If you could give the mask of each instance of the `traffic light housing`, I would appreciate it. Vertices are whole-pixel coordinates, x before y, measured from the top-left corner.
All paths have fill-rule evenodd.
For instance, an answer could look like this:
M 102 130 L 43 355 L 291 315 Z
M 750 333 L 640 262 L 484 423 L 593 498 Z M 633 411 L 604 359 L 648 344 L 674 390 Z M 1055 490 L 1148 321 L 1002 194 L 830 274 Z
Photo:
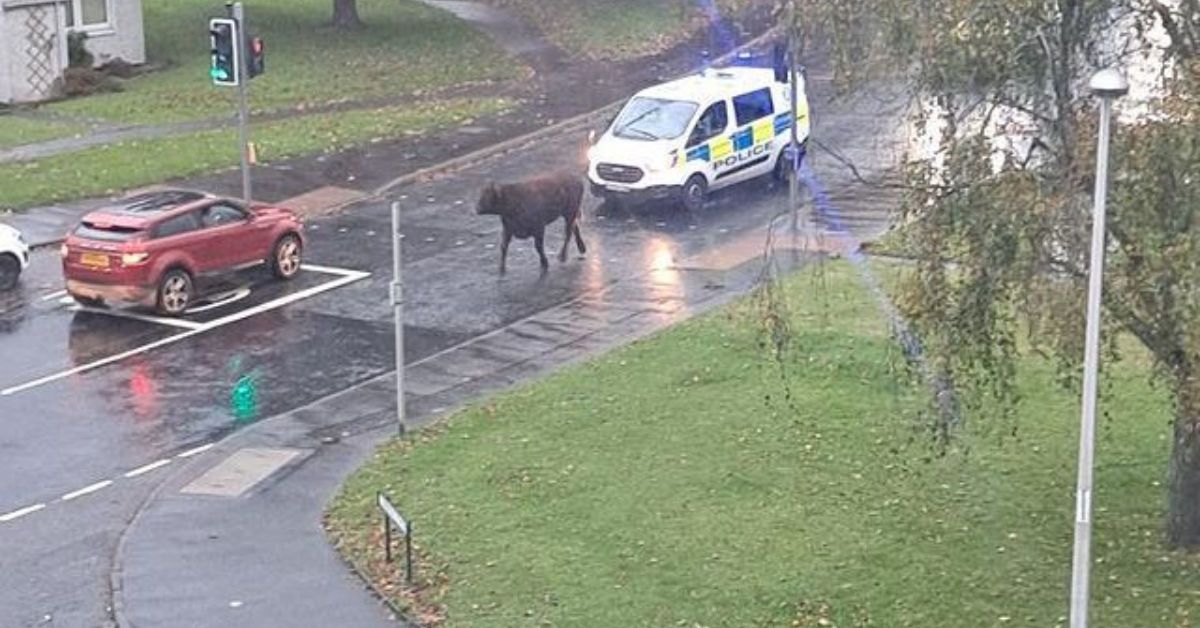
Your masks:
M 246 54 L 247 70 L 248 78 L 253 78 L 262 74 L 265 70 L 265 49 L 263 40 L 259 37 L 248 37 L 246 45 L 247 49 Z
M 241 40 L 237 21 L 229 18 L 214 18 L 210 20 L 209 29 L 211 44 L 211 54 L 210 77 L 215 85 L 228 86 L 236 86 L 240 84 L 240 46 L 236 44 Z

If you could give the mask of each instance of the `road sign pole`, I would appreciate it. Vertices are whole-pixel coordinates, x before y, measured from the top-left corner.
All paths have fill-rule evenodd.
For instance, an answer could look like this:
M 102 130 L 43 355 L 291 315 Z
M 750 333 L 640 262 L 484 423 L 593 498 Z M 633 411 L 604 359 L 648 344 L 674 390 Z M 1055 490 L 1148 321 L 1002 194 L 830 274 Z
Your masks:
M 226 5 L 231 12 L 231 16 L 237 23 L 237 36 L 234 44 L 237 48 L 236 58 L 238 59 L 238 111 L 239 143 L 241 159 L 242 188 L 243 200 L 249 206 L 252 201 L 252 196 L 248 128 L 249 109 L 248 102 L 248 77 L 246 54 L 247 48 L 246 44 L 247 40 L 244 8 L 241 1 Z
M 391 294 L 394 311 L 396 371 L 396 392 L 398 427 L 401 437 L 406 431 L 406 424 L 404 390 L 404 332 L 403 309 L 404 305 L 402 271 L 402 240 L 403 236 L 400 229 L 400 202 L 392 202 L 392 226 L 394 273 Z

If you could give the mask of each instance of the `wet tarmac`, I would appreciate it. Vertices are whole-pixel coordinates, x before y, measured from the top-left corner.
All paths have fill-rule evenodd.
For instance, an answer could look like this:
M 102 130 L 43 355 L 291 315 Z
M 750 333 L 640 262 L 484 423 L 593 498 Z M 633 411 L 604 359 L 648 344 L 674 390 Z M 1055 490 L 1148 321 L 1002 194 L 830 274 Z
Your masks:
M 66 625 L 95 625 L 105 614 L 104 570 L 122 526 L 154 484 L 151 471 L 130 477 L 129 473 L 211 442 L 262 418 L 292 410 L 392 370 L 390 204 L 381 200 L 311 222 L 306 262 L 314 265 L 293 282 L 278 283 L 259 270 L 243 273 L 210 287 L 215 297 L 205 310 L 166 322 L 149 313 L 81 310 L 63 298 L 56 250 L 39 250 L 19 290 L 0 298 L 0 517 L 40 504 L 46 508 L 0 524 L 0 609 L 18 609 L 23 622 L 54 614 Z M 558 305 L 574 301 L 580 316 L 607 316 L 601 311 L 589 312 L 589 295 L 624 304 L 650 304 L 672 317 L 686 315 L 689 301 L 721 281 L 722 264 L 754 263 L 754 248 L 738 253 L 783 207 L 787 192 L 768 181 L 752 181 L 718 193 L 704 210 L 692 214 L 668 203 L 624 210 L 586 199 L 583 235 L 589 247 L 587 256 L 572 255 L 542 275 L 530 241 L 513 243 L 507 276 L 498 275 L 499 221 L 473 214 L 478 191 L 491 180 L 508 181 L 554 169 L 578 169 L 585 150 L 576 137 L 493 158 L 462 171 L 396 191 L 403 210 L 406 313 L 406 360 L 413 362 Z M 891 142 L 863 119 L 849 128 L 831 115 L 826 139 L 883 164 L 890 159 Z M 887 201 L 848 194 L 840 198 L 839 224 L 860 237 L 870 237 L 887 227 Z M 852 185 L 852 178 L 836 160 L 817 155 L 815 166 L 833 193 Z M 63 498 L 111 478 L 121 480 L 84 495 Z M 561 245 L 562 231 L 550 228 L 547 251 Z M 652 281 L 623 281 L 649 273 Z M 724 257 L 704 257 L 715 251 L 730 253 Z

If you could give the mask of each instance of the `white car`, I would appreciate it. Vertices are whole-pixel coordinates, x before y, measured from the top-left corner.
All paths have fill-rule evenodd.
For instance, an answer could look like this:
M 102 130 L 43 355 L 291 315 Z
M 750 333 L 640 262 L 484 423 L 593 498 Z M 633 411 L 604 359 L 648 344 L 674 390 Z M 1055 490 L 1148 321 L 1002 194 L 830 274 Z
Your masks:
M 29 248 L 21 233 L 16 229 L 0 223 L 0 290 L 8 290 L 15 287 L 21 273 L 29 264 Z
M 789 170 L 793 122 L 802 156 L 810 131 L 809 109 L 802 76 L 798 81 L 798 109 L 792 116 L 790 83 L 777 77 L 787 75 L 770 68 L 733 67 L 709 70 L 643 90 L 629 100 L 610 126 L 588 151 L 588 174 L 593 195 L 608 199 L 623 200 L 678 199 L 688 210 L 699 210 L 710 191 L 773 172 L 782 178 Z

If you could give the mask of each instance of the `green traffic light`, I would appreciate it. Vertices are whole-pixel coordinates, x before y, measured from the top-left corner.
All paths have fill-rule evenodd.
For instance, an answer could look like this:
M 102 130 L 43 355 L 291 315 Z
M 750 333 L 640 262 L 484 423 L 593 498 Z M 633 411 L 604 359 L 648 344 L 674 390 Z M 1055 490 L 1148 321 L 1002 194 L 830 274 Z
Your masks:
M 210 76 L 215 80 L 228 80 L 228 73 L 221 68 L 217 67 L 210 68 Z

